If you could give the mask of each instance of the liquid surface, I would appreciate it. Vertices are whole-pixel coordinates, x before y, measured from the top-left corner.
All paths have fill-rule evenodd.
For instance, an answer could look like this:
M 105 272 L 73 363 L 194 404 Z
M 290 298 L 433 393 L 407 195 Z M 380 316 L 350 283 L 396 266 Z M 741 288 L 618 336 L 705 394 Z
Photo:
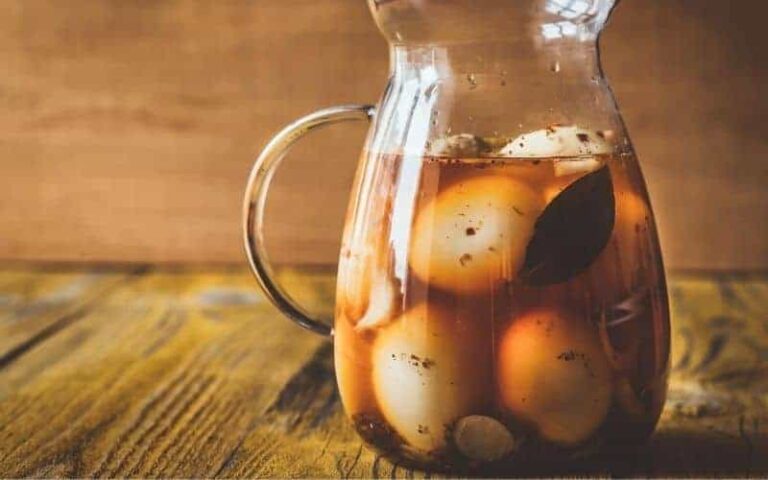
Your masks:
M 367 443 L 394 458 L 430 468 L 483 468 L 579 454 L 607 445 L 639 443 L 653 430 L 664 402 L 669 351 L 668 305 L 656 231 L 642 179 L 634 156 L 594 155 L 570 158 L 450 158 L 370 154 L 358 176 L 357 196 L 350 205 L 340 261 L 335 320 L 335 364 L 344 408 Z

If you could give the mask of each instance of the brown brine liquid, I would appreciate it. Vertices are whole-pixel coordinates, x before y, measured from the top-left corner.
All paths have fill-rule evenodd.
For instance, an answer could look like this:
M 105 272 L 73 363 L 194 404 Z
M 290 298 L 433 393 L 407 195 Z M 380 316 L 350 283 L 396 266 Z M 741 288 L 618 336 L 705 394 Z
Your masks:
M 349 208 L 339 267 L 335 327 L 335 363 L 342 402 L 357 431 L 370 446 L 393 458 L 426 468 L 481 468 L 580 455 L 611 446 L 636 444 L 652 433 L 664 402 L 669 351 L 668 303 L 658 241 L 645 187 L 636 160 L 631 154 L 562 158 L 448 158 L 366 153 L 369 157 L 358 177 L 358 194 Z

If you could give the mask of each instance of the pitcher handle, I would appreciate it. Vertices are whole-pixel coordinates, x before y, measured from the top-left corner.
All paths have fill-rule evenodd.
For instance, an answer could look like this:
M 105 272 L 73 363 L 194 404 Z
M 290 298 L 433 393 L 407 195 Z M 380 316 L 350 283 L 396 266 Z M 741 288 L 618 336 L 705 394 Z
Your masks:
M 251 270 L 264 293 L 273 304 L 297 324 L 311 331 L 324 335 L 332 335 L 332 328 L 328 322 L 314 318 L 309 314 L 286 292 L 273 280 L 274 276 L 264 245 L 262 227 L 268 189 L 275 170 L 291 147 L 306 134 L 316 128 L 344 121 L 359 120 L 371 120 L 376 111 L 373 105 L 341 105 L 320 110 L 300 118 L 287 126 L 270 140 L 253 165 L 244 194 L 243 211 L 243 237 L 245 249 Z

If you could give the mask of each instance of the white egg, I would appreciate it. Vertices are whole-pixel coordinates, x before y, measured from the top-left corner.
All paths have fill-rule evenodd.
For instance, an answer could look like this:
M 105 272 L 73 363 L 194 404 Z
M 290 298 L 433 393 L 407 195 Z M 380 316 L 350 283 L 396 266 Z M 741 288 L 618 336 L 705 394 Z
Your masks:
M 522 134 L 512 140 L 500 150 L 500 155 L 511 157 L 529 157 L 533 158 L 544 157 L 554 157 L 559 155 L 564 151 L 563 138 L 558 133 L 557 128 L 538 130 Z
M 533 233 L 534 225 L 544 206 L 544 195 L 518 180 L 500 175 L 487 174 L 468 179 L 452 185 L 423 207 L 418 214 L 412 233 L 410 264 L 413 271 L 423 281 L 449 291 L 472 294 L 496 288 L 501 281 L 513 279 L 524 261 L 526 247 Z
M 501 155 L 513 157 L 528 157 L 532 158 L 545 157 L 595 155 L 611 153 L 612 149 L 604 133 L 573 126 L 562 126 L 556 125 L 548 128 L 534 131 L 519 135 L 500 150 Z
M 546 129 L 538 130 L 520 135 L 511 141 L 498 152 L 503 156 L 533 158 L 572 157 L 585 157 L 587 158 L 558 160 L 554 163 L 555 176 L 563 176 L 589 172 L 598 168 L 603 163 L 597 158 L 588 156 L 609 154 L 613 150 L 604 133 L 585 129 L 575 126 L 553 126 Z
M 514 319 L 501 339 L 497 366 L 498 384 L 504 406 L 517 418 L 533 425 L 543 437 L 553 442 L 566 445 L 577 444 L 589 438 L 605 419 L 612 400 L 612 383 L 611 372 L 597 333 L 585 320 L 563 309 L 542 308 L 530 311 Z
M 394 322 L 379 331 L 372 353 L 374 391 L 384 419 L 413 447 L 426 453 L 445 447 L 448 429 L 457 419 L 481 411 L 489 398 L 491 364 L 490 351 L 491 339 L 489 322 L 431 304 L 423 304 L 412 309 Z

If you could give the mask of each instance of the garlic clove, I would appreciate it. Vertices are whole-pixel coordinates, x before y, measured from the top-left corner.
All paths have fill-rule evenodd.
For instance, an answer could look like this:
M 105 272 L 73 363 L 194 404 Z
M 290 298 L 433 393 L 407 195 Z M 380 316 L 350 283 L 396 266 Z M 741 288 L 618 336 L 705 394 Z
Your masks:
M 517 446 L 516 439 L 502 423 L 490 417 L 477 415 L 472 415 L 461 419 L 456 424 L 453 431 L 453 438 L 457 448 L 464 456 L 472 460 L 487 462 L 499 460 L 514 451 Z
M 389 278 L 384 274 L 378 276 L 372 280 L 372 286 L 370 289 L 368 304 L 364 314 L 360 318 L 354 328 L 359 331 L 379 327 L 393 320 L 397 314 L 399 305 L 402 297 Z
M 340 257 L 339 265 L 337 295 L 337 304 L 344 316 L 353 324 L 357 323 L 367 310 L 372 288 L 373 264 L 372 254 L 364 250 L 359 252 Z

